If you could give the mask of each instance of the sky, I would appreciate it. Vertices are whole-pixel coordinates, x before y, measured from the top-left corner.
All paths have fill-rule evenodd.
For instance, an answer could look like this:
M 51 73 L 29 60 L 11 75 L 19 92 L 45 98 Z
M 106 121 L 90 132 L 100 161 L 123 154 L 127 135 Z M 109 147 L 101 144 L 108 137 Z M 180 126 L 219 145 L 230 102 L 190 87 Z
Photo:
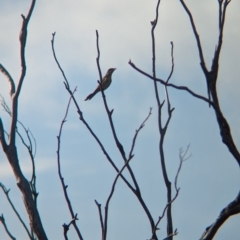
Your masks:
M 49 239 L 64 239 L 62 232 L 62 224 L 70 222 L 71 218 L 66 205 L 57 172 L 57 137 L 69 98 L 63 83 L 63 78 L 54 60 L 51 48 L 52 33 L 56 32 L 55 39 L 55 51 L 72 89 L 77 88 L 75 95 L 85 119 L 102 142 L 115 163 L 121 169 L 123 162 L 115 144 L 100 93 L 90 101 L 83 101 L 95 88 L 99 78 L 96 62 L 97 53 L 96 44 L 96 30 L 98 30 L 101 55 L 100 60 L 102 75 L 111 67 L 118 68 L 113 74 L 113 82 L 105 94 L 110 109 L 114 109 L 113 119 L 118 137 L 128 155 L 135 132 L 152 108 L 152 114 L 138 136 L 131 165 L 141 188 L 142 195 L 154 219 L 157 220 L 166 204 L 166 191 L 162 175 L 158 148 L 159 136 L 157 124 L 157 108 L 152 81 L 134 70 L 128 63 L 130 59 L 137 66 L 150 74 L 152 73 L 151 30 L 150 21 L 154 20 L 157 0 L 143 1 L 115 0 L 92 1 L 42 0 L 37 2 L 29 24 L 26 51 L 27 72 L 19 100 L 19 119 L 33 134 L 37 144 L 35 164 L 37 176 L 38 206 L 44 228 Z M 201 100 L 195 99 L 186 92 L 169 88 L 170 105 L 175 108 L 166 135 L 164 150 L 169 178 L 173 183 L 179 163 L 179 148 L 185 149 L 190 144 L 189 153 L 192 157 L 185 162 L 180 174 L 178 184 L 181 190 L 172 210 L 174 229 L 178 229 L 177 240 L 199 239 L 205 228 L 215 221 L 222 209 L 237 196 L 239 189 L 239 166 L 221 140 L 213 109 Z M 63 131 L 61 142 L 61 164 L 65 182 L 68 186 L 68 193 L 79 219 L 77 223 L 85 239 L 101 239 L 101 231 L 95 199 L 104 206 L 111 189 L 116 173 L 107 161 L 99 146 L 79 119 L 75 106 L 71 105 Z M 155 31 L 156 49 L 156 69 L 157 77 L 166 79 L 171 69 L 171 40 L 174 45 L 174 72 L 170 82 L 179 85 L 187 86 L 198 94 L 207 97 L 206 82 L 200 67 L 196 44 L 187 15 L 178 0 L 162 0 L 160 4 L 158 24 Z M 238 149 L 240 144 L 239 116 L 239 80 L 240 32 L 237 22 L 240 22 L 240 1 L 232 0 L 228 7 L 227 12 L 217 87 L 222 110 L 230 125 L 233 138 Z M 108 239 L 150 239 L 151 230 L 145 214 L 136 199 L 120 178 L 110 205 L 109 216 Z M 27 15 L 31 1 L 0 1 L 0 62 L 9 72 L 17 84 L 21 71 L 19 52 L 19 34 L 22 22 L 21 14 Z M 218 0 L 185 0 L 186 4 L 192 12 L 201 41 L 207 66 L 210 66 L 218 38 Z M 0 149 L 0 181 L 10 190 L 10 197 L 27 224 L 28 220 L 14 176 L 4 153 Z M 18 239 L 27 239 L 26 233 L 18 221 L 8 203 L 4 194 L 0 192 L 0 214 L 3 214 L 11 232 Z M 239 239 L 239 216 L 234 216 L 227 221 L 216 235 L 215 240 Z M 18 138 L 17 143 L 20 165 L 27 178 L 31 177 L 31 164 L 27 151 Z M 4 76 L 0 74 L 0 92 L 10 107 L 9 86 Z M 162 240 L 166 235 L 166 223 L 164 219 L 159 226 L 158 237 Z M 0 114 L 6 131 L 9 131 L 9 116 L 1 109 Z M 159 95 L 162 102 L 167 98 L 163 87 L 159 84 Z M 2 225 L 0 226 L 0 239 L 8 239 Z M 72 227 L 69 232 L 69 239 L 78 239 Z M 163 122 L 167 119 L 166 105 L 163 109 Z

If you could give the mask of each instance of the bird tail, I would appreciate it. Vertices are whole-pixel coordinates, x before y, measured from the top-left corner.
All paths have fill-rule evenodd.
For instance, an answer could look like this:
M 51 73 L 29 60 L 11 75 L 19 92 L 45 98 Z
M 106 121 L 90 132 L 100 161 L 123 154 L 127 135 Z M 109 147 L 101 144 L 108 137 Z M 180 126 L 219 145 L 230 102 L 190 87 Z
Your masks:
M 91 98 L 96 94 L 92 93 L 90 94 L 86 97 L 85 101 L 93 99 Z

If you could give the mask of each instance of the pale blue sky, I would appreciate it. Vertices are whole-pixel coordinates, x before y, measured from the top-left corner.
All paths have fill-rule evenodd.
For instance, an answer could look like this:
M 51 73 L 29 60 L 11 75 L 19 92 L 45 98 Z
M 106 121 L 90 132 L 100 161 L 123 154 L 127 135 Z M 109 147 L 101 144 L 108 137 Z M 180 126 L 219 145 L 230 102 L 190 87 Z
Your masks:
M 113 140 L 100 94 L 96 95 L 91 101 L 85 102 L 85 97 L 96 87 L 98 76 L 96 61 L 96 28 L 100 35 L 101 65 L 103 74 L 111 67 L 117 68 L 113 75 L 113 83 L 106 93 L 107 100 L 110 108 L 114 108 L 113 118 L 118 136 L 127 153 L 130 149 L 132 138 L 136 130 L 147 115 L 150 107 L 153 108 L 151 117 L 139 134 L 134 152 L 135 156 L 131 163 L 142 190 L 142 195 L 156 221 L 166 203 L 166 193 L 160 170 L 158 147 L 157 109 L 152 82 L 131 68 L 128 63 L 129 59 L 146 72 L 151 73 L 151 22 L 155 17 L 156 0 L 144 1 L 92 1 L 43 0 L 37 2 L 29 26 L 26 52 L 27 72 L 20 98 L 19 111 L 19 118 L 33 133 L 37 142 L 36 166 L 37 170 L 37 186 L 39 193 L 38 204 L 43 224 L 49 239 L 64 239 L 62 233 L 62 224 L 71 221 L 64 199 L 57 173 L 56 155 L 57 137 L 69 96 L 63 85 L 63 79 L 52 56 L 51 43 L 52 33 L 56 31 L 55 48 L 58 57 L 72 88 L 77 86 L 78 90 L 75 94 L 85 118 L 103 143 L 116 164 L 121 167 L 123 162 Z M 235 198 L 239 190 L 239 167 L 221 141 L 214 111 L 203 102 L 193 98 L 185 92 L 169 89 L 171 103 L 175 110 L 166 136 L 165 145 L 166 162 L 170 180 L 173 181 L 179 162 L 179 148 L 192 144 L 189 151 L 193 156 L 184 165 L 179 178 L 180 194 L 173 207 L 173 224 L 178 230 L 177 240 L 199 239 L 204 229 L 214 221 L 223 207 Z M 61 155 L 63 172 L 73 206 L 79 217 L 78 225 L 82 232 L 84 239 L 101 239 L 101 234 L 97 208 L 94 199 L 105 205 L 115 173 L 91 135 L 79 120 L 75 109 L 72 104 L 63 132 Z M 163 79 L 167 77 L 171 68 L 170 41 L 174 43 L 175 70 L 171 82 L 180 85 L 186 85 L 194 91 L 205 96 L 207 92 L 205 79 L 201 70 L 195 41 L 188 18 L 179 1 L 169 0 L 160 1 L 159 23 L 156 29 L 157 75 Z M 240 47 L 239 16 L 240 2 L 232 0 L 228 6 L 218 82 L 219 97 L 223 112 L 230 124 L 232 132 L 237 148 L 240 144 L 239 115 L 239 80 L 240 70 L 239 65 Z M 139 204 L 126 186 L 119 180 L 110 207 L 108 239 L 146 239 L 150 237 L 150 226 Z M 4 65 L 17 82 L 20 74 L 19 42 L 18 38 L 21 25 L 21 14 L 26 15 L 31 1 L 0 1 L 0 63 Z M 192 11 L 202 43 L 206 62 L 209 67 L 217 41 L 218 0 L 185 1 Z M 11 189 L 10 196 L 28 223 L 20 194 L 5 156 L 0 150 L 0 181 Z M 19 239 L 26 239 L 27 236 L 10 209 L 3 193 L 0 192 L 0 214 L 3 213 L 13 235 Z M 239 216 L 235 216 L 226 222 L 215 238 L 216 240 L 237 239 L 240 233 L 239 226 Z M 26 151 L 19 143 L 18 148 L 22 170 L 30 177 L 31 165 Z M 4 77 L 0 75 L 0 92 L 9 104 L 9 87 Z M 160 224 L 159 239 L 166 237 L 166 226 L 164 221 Z M 1 109 L 0 114 L 8 131 L 9 117 Z M 159 85 L 160 100 L 165 100 L 164 89 Z M 8 239 L 1 225 L 0 226 L 0 239 Z M 68 239 L 78 239 L 71 228 Z

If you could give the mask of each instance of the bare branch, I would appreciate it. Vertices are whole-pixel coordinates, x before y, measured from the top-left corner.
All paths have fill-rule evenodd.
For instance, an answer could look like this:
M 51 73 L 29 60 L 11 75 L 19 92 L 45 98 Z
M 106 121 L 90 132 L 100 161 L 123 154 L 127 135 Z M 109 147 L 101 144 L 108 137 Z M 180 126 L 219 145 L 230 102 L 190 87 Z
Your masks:
M 70 200 L 68 196 L 67 189 L 67 187 L 69 186 L 65 185 L 64 179 L 61 173 L 60 154 L 60 149 L 61 145 L 60 144 L 61 140 L 61 136 L 63 128 L 63 126 L 66 121 L 72 97 L 70 96 L 67 106 L 66 111 L 64 117 L 60 126 L 59 133 L 57 137 L 58 141 L 57 150 L 57 159 L 58 169 L 58 173 L 61 183 L 64 194 L 65 199 L 67 203 L 72 219 L 75 219 L 76 214 L 74 214 L 73 208 Z M 79 229 L 75 221 L 75 220 L 68 225 L 65 224 L 63 225 L 64 229 L 64 235 L 66 240 L 67 238 L 67 232 L 69 228 L 69 227 L 72 223 L 79 238 L 79 239 L 83 240 L 83 238 Z M 76 88 L 73 93 L 74 96 L 74 94 L 76 90 Z
M 190 12 L 186 6 L 183 0 L 180 0 L 190 19 L 195 37 L 197 41 L 198 49 L 200 54 L 201 66 L 206 78 L 208 88 L 209 100 L 209 105 L 213 106 L 216 116 L 220 130 L 220 134 L 222 138 L 222 142 L 226 145 L 230 152 L 238 163 L 240 166 L 240 154 L 233 140 L 231 132 L 230 127 L 220 108 L 217 91 L 216 85 L 217 81 L 219 64 L 219 60 L 223 39 L 223 34 L 226 12 L 227 6 L 232 1 L 228 0 L 219 0 L 219 32 L 218 43 L 214 53 L 213 61 L 212 62 L 211 71 L 208 71 L 205 66 L 200 41 L 193 20 L 192 16 Z M 195 95 L 195 97 L 201 98 L 202 100 L 206 101 L 206 99 Z M 188 89 L 184 89 L 193 95 Z M 212 101 L 210 101 L 210 94 L 212 98 Z
M 178 187 L 177 186 L 179 175 L 180 172 L 182 167 L 183 162 L 187 160 L 191 157 L 191 153 L 187 158 L 186 155 L 189 149 L 190 145 L 189 144 L 184 152 L 182 151 L 184 150 L 180 149 L 179 154 L 179 158 L 180 162 L 179 165 L 175 178 L 174 182 L 175 184 L 175 196 L 170 200 L 172 201 L 168 202 L 163 210 L 162 214 L 159 218 L 155 226 L 154 231 L 157 232 L 155 231 L 159 230 L 158 226 L 165 215 L 165 214 L 167 210 L 171 205 L 177 198 L 179 194 L 180 188 Z M 177 228 L 176 230 L 168 235 L 166 239 L 171 239 L 171 237 L 177 235 Z M 152 236 L 151 239 L 154 239 L 154 236 Z
M 3 225 L 6 232 L 10 239 L 11 237 L 12 240 L 16 240 L 16 238 L 12 235 L 8 229 L 7 225 L 6 224 L 5 219 L 3 215 L 3 213 L 0 217 L 0 223 L 1 221 Z
M 65 240 L 68 240 L 67 233 L 69 229 L 71 224 L 74 225 L 75 225 L 75 221 L 78 220 L 77 215 L 77 213 L 70 222 L 69 224 L 64 224 L 62 225 L 63 227 Z
M 1 183 L 0 182 L 0 186 L 2 189 L 11 207 L 19 220 L 24 228 L 30 239 L 34 239 L 34 237 L 30 232 L 27 227 L 20 215 L 16 209 L 9 196 L 10 189 L 7 190 L 5 186 Z
M 168 93 L 167 86 L 168 83 L 172 75 L 174 69 L 173 48 L 173 43 L 172 46 L 171 52 L 172 62 L 172 67 L 168 78 L 164 86 L 166 94 L 167 102 L 168 117 L 166 122 L 164 126 L 163 127 L 162 120 L 162 111 L 165 101 L 161 102 L 158 94 L 157 83 L 156 75 L 155 70 L 155 64 L 156 64 L 155 60 L 156 56 L 155 49 L 155 35 L 154 31 L 158 21 L 158 15 L 160 0 L 157 2 L 156 11 L 156 15 L 155 19 L 152 24 L 151 36 L 152 42 L 152 66 L 153 72 L 152 76 L 154 83 L 154 87 L 156 99 L 158 107 L 158 127 L 160 136 L 159 143 L 159 150 L 161 167 L 162 173 L 167 191 L 167 202 L 171 202 L 172 198 L 171 182 L 169 180 L 165 162 L 165 158 L 163 145 L 166 132 L 171 119 L 174 108 L 171 109 L 171 106 Z M 168 236 L 172 236 L 173 230 L 173 228 L 171 204 L 166 208 L 167 214 L 167 234 Z M 152 239 L 156 239 L 157 238 L 156 231 L 157 229 L 156 225 L 152 225 Z M 172 237 L 168 239 L 172 240 Z
M 0 140 L 2 147 L 5 153 L 7 150 L 8 146 L 5 139 L 4 130 L 3 124 L 1 118 L 0 119 Z
M 101 208 L 101 204 L 98 203 L 96 199 L 95 202 L 98 208 L 100 220 L 101 227 L 102 233 L 102 240 L 104 239 L 105 231 L 103 221 L 102 213 Z
M 106 203 L 105 208 L 105 213 L 104 230 L 104 236 L 103 240 L 106 240 L 107 238 L 107 228 L 108 218 L 108 214 L 109 204 L 114 192 L 117 181 L 119 177 L 122 173 L 126 166 L 130 164 L 129 163 L 133 157 L 130 158 L 126 161 L 124 165 L 119 172 L 115 178 L 113 184 L 112 183 L 112 188 Z
M 131 150 L 130 150 L 128 159 L 132 158 L 134 155 L 132 154 L 135 146 L 135 141 L 136 143 L 137 136 L 140 131 L 144 126 L 144 125 L 149 118 L 152 113 L 152 109 L 151 107 L 148 115 L 142 123 L 138 129 L 137 129 L 132 142 Z
M 151 114 L 151 109 L 152 111 L 151 107 L 148 115 L 144 121 L 142 123 L 138 129 L 137 129 L 133 139 L 132 146 L 131 150 L 130 151 L 128 160 L 125 163 L 122 168 L 119 172 L 115 178 L 114 182 L 113 182 L 111 191 L 107 200 L 105 207 L 105 216 L 104 227 L 102 227 L 104 233 L 103 236 L 103 240 L 106 240 L 107 232 L 108 214 L 109 204 L 114 192 L 117 181 L 119 177 L 127 165 L 129 165 L 130 160 L 135 156 L 132 154 L 135 144 L 137 136 L 140 131 L 144 126 L 144 125 L 149 118 Z M 101 218 L 101 215 L 100 216 Z
M 26 42 L 27 36 L 27 27 L 36 1 L 32 0 L 30 8 L 26 19 L 22 14 L 23 21 L 20 36 L 20 54 L 22 70 L 15 94 L 13 94 L 12 99 L 12 116 L 10 130 L 9 139 L 9 145 L 6 145 L 4 138 L 4 133 L 2 123 L 0 124 L 1 140 L 4 151 L 6 155 L 14 173 L 17 182 L 17 186 L 18 186 L 23 196 L 23 201 L 28 215 L 31 228 L 39 239 L 46 240 L 47 238 L 46 234 L 43 228 L 40 216 L 35 202 L 32 195 L 32 191 L 29 183 L 23 174 L 20 167 L 19 162 L 17 149 L 15 144 L 16 136 L 16 128 L 18 117 L 18 99 L 26 72 L 25 51 Z
M 152 48 L 152 73 L 154 80 L 156 77 L 156 62 L 155 45 L 155 37 L 154 33 L 158 20 L 158 16 L 159 6 L 161 1 L 159 0 L 158 0 L 156 8 L 156 15 L 154 21 L 151 22 L 152 26 L 151 32 Z M 159 97 L 157 83 L 155 79 L 154 81 L 154 87 L 155 95 L 158 106 L 159 108 L 160 104 L 160 99 Z
M 97 142 L 107 159 L 117 172 L 119 172 L 119 170 L 116 166 L 115 164 L 106 151 L 104 147 L 96 135 L 92 130 L 88 124 L 85 120 L 83 116 L 83 114 L 69 86 L 68 82 L 62 69 L 56 57 L 55 51 L 54 48 L 54 44 L 55 32 L 51 41 L 52 45 L 52 49 L 55 60 L 64 77 L 65 80 L 64 83 L 66 89 L 72 98 L 76 108 L 79 115 L 79 118 L 83 123 Z M 122 175 L 120 175 L 123 180 L 131 190 L 137 197 L 140 203 L 148 217 L 149 221 L 150 221 L 151 225 L 154 225 L 154 221 L 146 205 L 141 196 L 141 192 L 137 189 L 138 190 L 135 190 L 126 178 L 121 174 Z M 109 110 L 109 114 L 112 115 L 113 111 L 112 109 L 110 112 Z M 128 164 L 127 167 L 129 167 Z M 137 183 L 138 182 L 134 183 L 137 184 Z
M 200 60 L 201 62 L 201 66 L 204 72 L 207 72 L 208 71 L 205 65 L 205 62 L 202 49 L 200 38 L 199 36 L 196 28 L 195 25 L 192 15 L 190 11 L 183 0 L 179 0 L 181 3 L 183 7 L 187 13 L 190 20 L 191 25 L 196 39 L 198 49 L 199 53 Z
M 112 112 L 110 111 L 109 110 L 106 100 L 105 95 L 103 90 L 101 89 L 102 94 L 105 108 L 109 119 L 109 121 L 114 138 L 116 144 L 121 154 L 124 161 L 126 161 L 126 157 L 124 149 L 122 145 L 118 139 L 117 136 L 114 125 L 112 119 Z M 102 81 L 102 77 L 100 65 L 100 58 L 99 41 L 99 35 L 97 29 L 96 31 L 96 35 L 97 41 L 96 39 L 97 49 L 97 56 L 96 60 L 99 73 L 100 81 L 101 83 Z M 135 181 L 134 182 L 135 184 Z
M 83 116 L 83 114 L 71 90 L 67 79 L 65 76 L 64 72 L 61 67 L 56 57 L 55 51 L 54 48 L 54 42 L 55 34 L 51 35 L 53 36 L 51 43 L 52 43 L 52 49 L 55 60 L 65 80 L 64 83 L 66 89 L 72 98 L 73 101 L 77 110 L 78 115 L 79 113 L 79 118 L 83 123 L 90 133 L 94 138 L 100 147 L 102 151 L 108 160 L 115 170 L 117 172 L 119 172 L 119 170 L 111 158 L 108 154 L 103 145 L 99 139 L 93 131 L 86 121 Z M 121 177 L 123 180 L 132 191 L 134 191 L 134 189 L 128 181 L 122 174 Z
M 21 29 L 19 38 L 20 42 L 20 53 L 21 63 L 22 69 L 21 74 L 17 87 L 16 92 L 13 96 L 12 109 L 12 118 L 10 134 L 10 145 L 14 145 L 15 143 L 15 131 L 17 122 L 18 114 L 18 99 L 26 72 L 25 50 L 25 49 L 27 37 L 27 30 L 28 24 L 30 20 L 35 4 L 36 0 L 32 0 L 31 6 L 28 13 L 27 18 L 24 17 L 24 15 L 21 15 L 23 20 L 22 21 L 22 27 Z
M 227 205 L 220 213 L 220 214 L 214 223 L 208 227 L 206 229 L 201 237 L 201 239 L 199 240 L 209 240 L 213 239 L 215 235 L 220 228 L 227 219 L 232 216 L 240 213 L 240 193 L 239 191 L 238 195 L 235 200 L 234 200 Z
M 36 187 L 36 178 L 35 163 L 34 158 L 36 153 L 36 141 L 30 130 L 27 129 L 21 121 L 17 120 L 17 121 L 21 126 L 24 130 L 28 139 L 28 145 L 18 130 L 17 125 L 16 128 L 16 132 L 20 138 L 23 144 L 27 149 L 31 160 L 32 166 L 32 175 L 30 183 L 31 188 L 35 203 L 36 204 L 38 195 Z M 0 95 L 0 101 L 1 105 L 5 111 L 6 112 L 7 112 L 10 117 L 12 117 L 12 113 L 6 102 L 4 98 Z M 33 153 L 32 138 L 34 142 L 35 152 L 35 153 Z
M 185 86 L 178 86 L 170 83 L 166 83 L 164 80 L 157 78 L 154 79 L 152 76 L 138 68 L 139 67 L 136 67 L 134 63 L 131 62 L 131 60 L 128 61 L 129 65 L 142 74 L 153 80 L 155 80 L 168 87 L 172 87 L 176 89 L 187 91 L 189 93 L 193 96 L 202 100 L 208 103 L 214 108 L 214 103 L 210 100 L 209 100 L 206 98 L 202 96 L 195 93 L 187 87 Z
M 137 198 L 144 210 L 148 218 L 152 228 L 153 230 L 154 225 L 154 221 L 152 216 L 142 197 L 140 189 L 138 183 L 132 170 L 129 164 L 126 165 L 126 166 L 135 186 L 136 190 L 132 188 L 131 189 Z M 127 160 L 124 149 L 122 145 L 118 139 L 113 122 L 112 118 L 112 114 L 113 110 L 111 111 L 110 112 L 104 95 L 102 90 L 102 92 L 104 104 L 109 120 L 110 125 L 113 135 L 115 142 L 123 159 L 126 164 Z M 97 31 L 96 30 L 97 38 L 97 48 L 98 50 L 97 63 L 99 70 L 100 73 L 100 65 L 99 61 L 100 57 L 99 44 L 99 36 Z M 100 77 L 101 79 L 101 74 Z

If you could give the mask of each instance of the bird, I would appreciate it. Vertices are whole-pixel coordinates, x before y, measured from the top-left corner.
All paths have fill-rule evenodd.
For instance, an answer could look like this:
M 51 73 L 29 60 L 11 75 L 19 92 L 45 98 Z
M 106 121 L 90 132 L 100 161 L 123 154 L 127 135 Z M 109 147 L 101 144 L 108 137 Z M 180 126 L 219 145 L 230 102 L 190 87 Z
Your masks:
M 90 94 L 86 97 L 85 101 L 90 100 L 99 92 L 101 91 L 101 87 L 103 91 L 109 87 L 112 81 L 112 73 L 117 69 L 115 68 L 110 68 L 105 75 L 102 80 L 101 86 L 100 83 L 95 90 Z

